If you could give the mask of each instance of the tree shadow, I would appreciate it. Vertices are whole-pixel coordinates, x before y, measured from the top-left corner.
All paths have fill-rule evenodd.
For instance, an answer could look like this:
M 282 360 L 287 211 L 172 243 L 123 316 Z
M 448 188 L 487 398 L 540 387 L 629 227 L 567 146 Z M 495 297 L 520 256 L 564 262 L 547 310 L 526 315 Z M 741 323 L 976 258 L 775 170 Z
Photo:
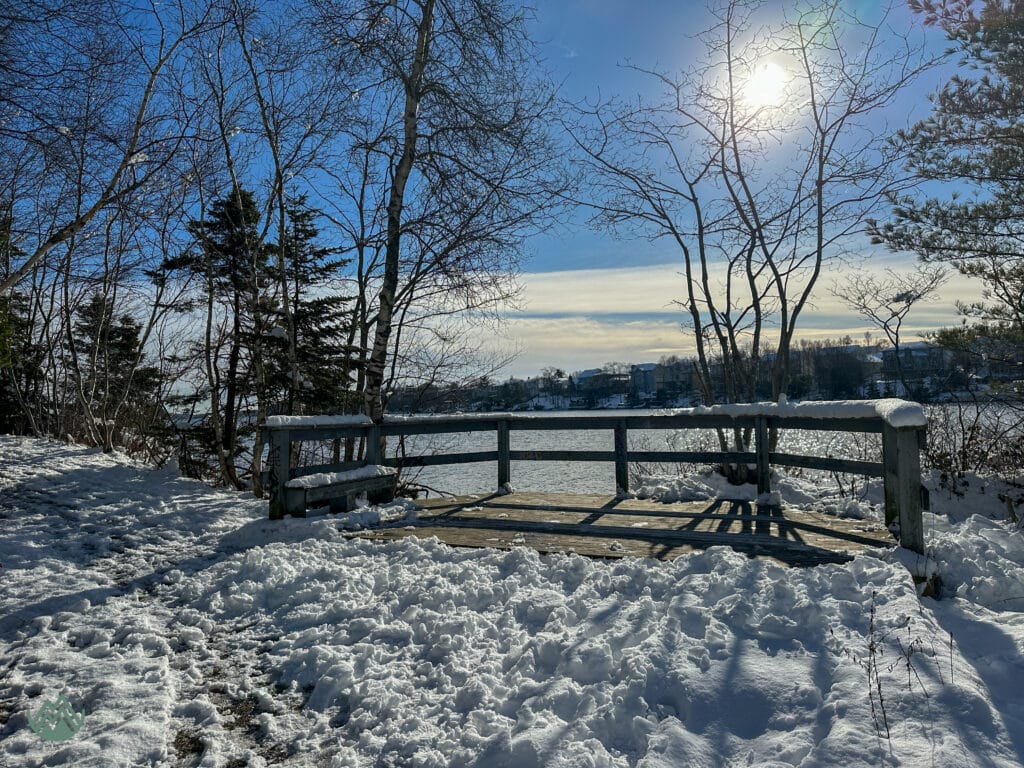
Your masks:
M 1020 695 L 1024 688 L 1024 666 L 1020 661 L 1020 653 L 1013 638 L 1002 631 L 991 622 L 979 622 L 951 601 L 939 602 L 927 599 L 923 603 L 930 608 L 939 625 L 954 639 L 961 656 L 966 659 L 986 687 L 992 708 L 1002 720 L 1002 725 L 1019 764 L 1024 765 L 1024 698 Z M 991 732 L 961 729 L 962 738 L 980 764 L 994 764 L 990 761 L 984 762 L 983 756 L 990 752 L 992 743 L 1001 737 L 993 722 Z M 956 670 L 951 670 L 954 685 Z M 976 723 L 980 718 L 976 717 L 971 720 Z

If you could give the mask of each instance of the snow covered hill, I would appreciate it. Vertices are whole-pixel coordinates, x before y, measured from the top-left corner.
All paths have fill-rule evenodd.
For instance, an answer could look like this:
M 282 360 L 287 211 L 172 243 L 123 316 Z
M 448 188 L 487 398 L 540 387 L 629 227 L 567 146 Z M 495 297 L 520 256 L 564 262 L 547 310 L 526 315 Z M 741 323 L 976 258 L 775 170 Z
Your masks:
M 0 766 L 494 766 L 537 767 L 784 765 L 1020 766 L 1024 759 L 1024 534 L 1005 523 L 970 513 L 987 508 L 983 497 L 933 499 L 951 515 L 928 516 L 929 545 L 947 586 L 943 600 L 919 599 L 908 572 L 887 552 L 860 556 L 847 565 L 792 570 L 717 548 L 668 563 L 647 560 L 595 561 L 576 556 L 540 556 L 532 551 L 455 550 L 430 539 L 381 544 L 349 538 L 336 518 L 268 522 L 264 502 L 135 465 L 126 458 L 47 441 L 0 437 Z M 31 726 L 39 707 L 63 694 L 84 720 L 80 731 L 64 741 L 44 741 Z

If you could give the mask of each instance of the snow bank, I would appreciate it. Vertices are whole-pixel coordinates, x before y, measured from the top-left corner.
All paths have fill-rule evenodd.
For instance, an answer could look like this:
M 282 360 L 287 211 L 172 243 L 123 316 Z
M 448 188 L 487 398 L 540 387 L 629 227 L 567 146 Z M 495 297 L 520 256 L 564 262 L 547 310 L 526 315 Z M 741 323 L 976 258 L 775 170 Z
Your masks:
M 937 562 L 945 593 L 950 596 L 955 596 L 994 611 L 1024 611 L 1024 533 L 1009 523 L 973 514 L 960 525 L 950 524 L 946 519 L 926 513 L 925 519 L 928 551 Z
M 847 564 L 800 569 L 754 560 L 720 547 L 667 562 L 630 558 L 611 562 L 537 552 L 454 549 L 431 539 L 382 542 L 351 538 L 337 517 L 267 521 L 265 503 L 138 467 L 122 458 L 42 441 L 1 438 L 0 511 L 0 711 L 0 765 L 94 766 L 179 765 L 466 766 L 664 768 L 686 765 L 843 766 L 1020 766 L 1024 750 L 1023 686 L 1024 612 L 995 594 L 1018 595 L 1022 558 L 1018 533 L 982 518 L 929 523 L 929 542 L 943 576 L 956 577 L 955 598 L 939 603 L 920 599 L 904 565 L 864 554 Z M 86 719 L 81 732 L 60 745 L 43 742 L 28 727 L 28 714 L 63 691 Z M 201 753 L 179 759 L 175 741 L 197 745 Z

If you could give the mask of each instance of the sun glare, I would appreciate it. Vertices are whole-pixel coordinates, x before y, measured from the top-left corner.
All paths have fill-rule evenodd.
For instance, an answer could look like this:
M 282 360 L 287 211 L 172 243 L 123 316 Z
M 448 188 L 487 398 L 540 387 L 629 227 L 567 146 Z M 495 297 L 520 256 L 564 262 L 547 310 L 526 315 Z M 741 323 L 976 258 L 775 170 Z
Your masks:
M 758 65 L 750 77 L 744 89 L 744 98 L 753 107 L 774 106 L 781 104 L 788 78 L 784 68 L 773 62 L 767 62 Z

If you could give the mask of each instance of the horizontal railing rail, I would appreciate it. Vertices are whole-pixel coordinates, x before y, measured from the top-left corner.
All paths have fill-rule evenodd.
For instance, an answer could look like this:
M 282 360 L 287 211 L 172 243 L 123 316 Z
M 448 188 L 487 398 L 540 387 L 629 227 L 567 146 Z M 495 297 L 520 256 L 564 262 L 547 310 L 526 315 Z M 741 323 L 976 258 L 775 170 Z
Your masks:
M 558 415 L 510 414 L 485 414 L 386 418 L 381 425 L 364 420 L 323 417 L 272 417 L 263 426 L 270 446 L 267 477 L 271 517 L 283 516 L 283 488 L 288 479 L 314 473 L 344 470 L 362 464 L 383 464 L 406 468 L 496 461 L 498 490 L 510 487 L 512 461 L 605 462 L 614 464 L 617 493 L 629 491 L 629 462 L 748 464 L 755 468 L 759 495 L 771 491 L 770 467 L 787 466 L 877 477 L 884 479 L 886 523 L 898 523 L 901 544 L 923 553 L 919 448 L 924 446 L 926 424 L 918 406 L 900 401 L 866 401 L 862 404 L 810 404 L 806 406 L 733 406 L 656 414 L 611 413 Z M 882 434 L 882 462 L 846 458 L 783 453 L 772 449 L 770 435 L 777 430 L 791 429 Z M 627 443 L 629 430 L 677 430 L 682 429 L 752 430 L 752 451 L 630 450 Z M 495 432 L 495 448 L 491 450 L 383 457 L 381 442 L 392 437 L 473 433 Z M 511 448 L 511 433 L 543 430 L 586 431 L 612 431 L 611 450 L 531 450 Z M 360 438 L 365 444 L 364 461 L 293 467 L 294 443 Z M 832 410 L 856 412 L 852 415 L 833 415 Z

